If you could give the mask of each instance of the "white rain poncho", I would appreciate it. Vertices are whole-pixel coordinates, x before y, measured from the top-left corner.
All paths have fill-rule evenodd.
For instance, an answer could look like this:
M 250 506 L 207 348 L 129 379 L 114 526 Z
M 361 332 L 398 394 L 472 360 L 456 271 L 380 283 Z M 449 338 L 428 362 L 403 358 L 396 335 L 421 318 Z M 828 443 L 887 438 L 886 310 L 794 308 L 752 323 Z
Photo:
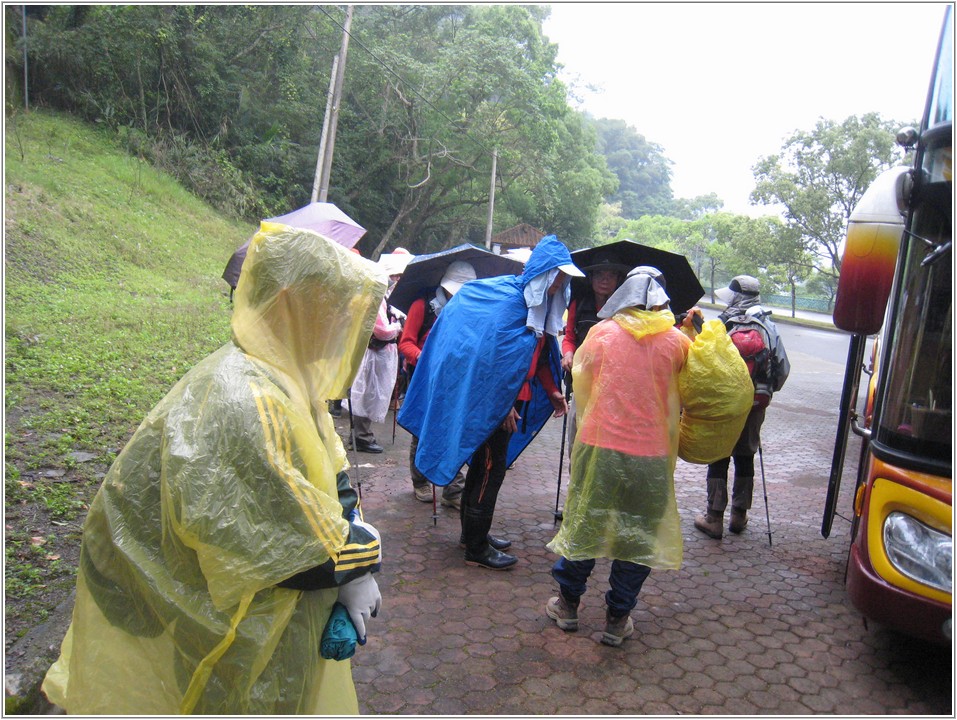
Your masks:
M 385 420 L 397 378 L 399 359 L 398 347 L 395 341 L 402 329 L 400 322 L 389 322 L 387 305 L 383 301 L 379 310 L 373 335 L 373 341 L 378 340 L 380 347 L 374 347 L 372 343 L 364 354 L 350 392 L 350 401 L 353 414 L 380 423 Z
M 571 560 L 603 558 L 624 560 L 656 568 L 675 569 L 681 567 L 682 541 L 673 481 L 677 455 L 681 402 L 677 379 L 686 359 L 691 340 L 673 327 L 675 320 L 670 310 L 651 311 L 629 308 L 594 326 L 576 353 L 572 371 L 576 396 L 578 429 L 573 449 L 571 477 L 561 528 L 547 548 Z
M 324 402 L 348 388 L 363 352 L 386 287 L 385 275 L 341 246 L 311 232 L 265 222 L 250 245 L 237 290 L 232 324 L 234 340 L 196 365 L 148 415 L 110 469 L 90 509 L 84 529 L 74 613 L 58 659 L 42 685 L 49 699 L 71 714 L 355 714 L 358 710 L 349 662 L 320 659 L 320 637 L 339 589 L 335 585 L 305 592 L 276 586 L 307 570 L 334 564 L 337 582 L 349 573 L 366 573 L 376 561 L 378 542 L 354 549 L 355 528 L 343 510 L 345 453 Z

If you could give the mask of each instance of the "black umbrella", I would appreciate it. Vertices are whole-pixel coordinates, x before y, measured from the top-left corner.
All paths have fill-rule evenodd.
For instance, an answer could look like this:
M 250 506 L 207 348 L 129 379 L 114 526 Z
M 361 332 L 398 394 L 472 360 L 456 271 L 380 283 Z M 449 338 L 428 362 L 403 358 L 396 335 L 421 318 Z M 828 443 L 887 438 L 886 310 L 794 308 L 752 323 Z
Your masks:
M 687 311 L 705 295 L 703 288 L 685 256 L 644 245 L 631 240 L 624 240 L 577 251 L 570 253 L 574 264 L 585 271 L 605 254 L 612 254 L 619 263 L 632 268 L 644 265 L 655 267 L 664 275 L 667 285 L 666 290 L 669 296 L 671 309 L 676 315 Z M 572 278 L 572 295 L 586 290 L 590 281 L 586 278 Z
M 250 242 L 248 239 L 244 244 L 233 253 L 221 277 L 229 284 L 231 290 L 235 290 Z
M 438 286 L 448 266 L 455 261 L 465 261 L 473 266 L 477 279 L 502 275 L 517 275 L 522 273 L 524 266 L 520 261 L 495 254 L 482 248 L 466 243 L 447 250 L 425 255 L 418 255 L 410 262 L 388 298 L 388 304 L 407 314 L 411 304 L 427 290 Z

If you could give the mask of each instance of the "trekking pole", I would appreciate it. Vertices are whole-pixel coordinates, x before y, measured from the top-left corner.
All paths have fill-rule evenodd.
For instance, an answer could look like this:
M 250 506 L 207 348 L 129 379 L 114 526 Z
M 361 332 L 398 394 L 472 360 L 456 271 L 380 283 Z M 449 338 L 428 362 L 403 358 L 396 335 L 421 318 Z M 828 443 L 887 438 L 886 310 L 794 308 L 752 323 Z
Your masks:
M 392 406 L 393 414 L 392 443 L 395 443 L 397 420 L 398 405 L 399 385 L 399 380 L 401 376 L 401 361 L 400 361 L 394 386 L 390 405 Z
M 432 516 L 433 522 L 433 527 L 437 526 L 438 513 L 437 510 L 437 499 L 436 486 L 432 483 L 432 498 L 433 512 Z
M 563 512 L 559 510 L 559 506 L 562 476 L 564 464 L 565 447 L 568 421 L 568 414 L 567 411 L 563 418 L 562 437 L 561 441 L 560 458 L 556 496 L 555 510 L 553 514 L 553 527 L 559 520 L 563 519 Z M 566 404 L 568 403 L 571 393 L 571 387 L 566 373 L 563 378 L 565 382 L 565 394 Z
M 764 499 L 768 531 L 767 532 L 769 543 L 769 547 L 772 547 L 771 530 L 770 525 L 768 501 L 763 460 L 763 451 L 760 442 L 758 450 L 761 470 Z
M 351 393 L 351 386 L 348 392 L 350 432 L 350 438 L 354 459 L 355 472 L 358 496 L 360 500 L 362 496 L 361 489 L 361 480 L 359 470 L 358 452 L 355 434 Z

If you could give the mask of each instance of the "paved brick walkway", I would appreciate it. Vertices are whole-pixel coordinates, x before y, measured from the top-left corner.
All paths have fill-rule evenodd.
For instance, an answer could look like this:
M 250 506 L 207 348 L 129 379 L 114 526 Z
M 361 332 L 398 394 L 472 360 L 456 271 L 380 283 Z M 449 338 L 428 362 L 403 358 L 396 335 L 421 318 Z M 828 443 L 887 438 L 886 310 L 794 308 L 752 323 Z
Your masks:
M 789 348 L 793 375 L 768 412 L 763 445 L 773 547 L 769 547 L 762 488 L 758 478 L 748 530 L 717 542 L 693 530 L 693 517 L 704 505 L 704 468 L 679 462 L 675 484 L 684 537 L 684 563 L 680 571 L 652 571 L 633 614 L 636 633 L 618 649 L 600 644 L 609 563 L 599 560 L 580 610 L 580 631 L 564 634 L 544 615 L 544 603 L 558 590 L 548 571 L 556 558 L 544 546 L 553 537 L 561 421 L 553 419 L 509 472 L 499 499 L 493 533 L 509 537 L 520 562 L 510 571 L 498 572 L 464 565 L 457 511 L 439 506 L 434 523 L 431 505 L 415 501 L 407 471 L 409 435 L 399 427 L 392 443 L 392 417 L 376 429 L 384 455 L 358 454 L 366 517 L 382 531 L 385 567 L 379 578 L 384 608 L 370 626 L 369 642 L 352 659 L 362 714 L 485 715 L 689 714 L 786 715 L 827 714 L 953 714 L 950 649 L 940 650 L 872 626 L 868 629 L 848 602 L 842 584 L 850 524 L 837 518 L 830 539 L 821 538 L 820 529 L 843 367 L 817 361 Z M 851 477 L 855 452 L 849 452 L 847 477 Z M 338 423 L 343 436 L 349 432 L 346 416 Z M 846 486 L 839 508 L 850 507 Z M 567 463 L 563 472 L 562 503 L 568 478 Z

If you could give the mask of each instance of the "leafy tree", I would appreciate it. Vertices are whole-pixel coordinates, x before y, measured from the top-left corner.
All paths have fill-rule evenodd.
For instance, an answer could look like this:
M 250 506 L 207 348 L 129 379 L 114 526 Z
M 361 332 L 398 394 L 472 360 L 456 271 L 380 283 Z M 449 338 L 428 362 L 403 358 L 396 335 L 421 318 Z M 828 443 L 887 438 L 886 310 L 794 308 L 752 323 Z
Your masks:
M 769 289 L 786 288 L 791 295 L 792 318 L 795 314 L 797 288 L 811 274 L 813 266 L 813 256 L 806 250 L 799 230 L 775 217 L 767 216 L 758 219 L 744 218 L 741 232 L 732 237 L 731 243 L 736 257 L 745 263 L 734 270 L 733 274 L 746 273 L 763 276 Z
M 601 204 L 598 212 L 598 216 L 595 233 L 598 240 L 597 244 L 602 244 L 613 241 L 625 227 L 628 221 L 621 216 L 621 203 L 606 203 Z
M 839 276 L 841 261 L 839 247 L 844 237 L 847 220 L 863 193 L 879 173 L 901 160 L 895 149 L 895 133 L 898 123 L 883 121 L 878 113 L 870 113 L 859 117 L 851 116 L 839 124 L 822 118 L 811 132 L 797 131 L 787 139 L 780 153 L 759 159 L 753 170 L 757 185 L 751 196 L 752 202 L 783 205 L 786 225 L 799 235 L 804 248 L 812 255 L 814 267 L 819 271 Z
M 662 147 L 650 141 L 622 120 L 603 118 L 589 121 L 597 131 L 599 140 L 598 149 L 604 156 L 609 168 L 618 179 L 618 188 L 607 197 L 608 202 L 621 204 L 623 217 L 633 220 L 645 215 L 671 215 L 673 204 L 671 185 L 671 161 L 666 158 Z
M 421 6 L 413 8 L 368 8 L 352 26 L 364 43 L 378 42 L 376 56 L 362 55 L 359 82 L 350 88 L 350 109 L 362 109 L 362 116 L 349 116 L 362 130 L 337 171 L 347 178 L 346 194 L 361 206 L 374 174 L 392 212 L 383 215 L 391 221 L 369 233 L 379 239 L 372 254 L 392 245 L 402 245 L 417 253 L 435 250 L 463 241 L 484 241 L 493 150 L 497 153 L 496 227 L 523 221 L 559 234 L 564 239 L 591 237 L 601 197 L 612 178 L 593 149 L 594 141 L 568 106 L 566 90 L 554 77 L 556 48 L 541 36 L 542 9 L 513 6 Z M 402 71 L 382 80 L 382 63 Z M 368 158 L 369 139 L 377 145 L 371 165 Z
M 837 285 L 833 278 L 830 274 L 813 271 L 804 286 L 805 291 L 812 296 L 819 296 L 826 299 L 828 310 L 831 311 L 836 297 Z
M 673 252 L 682 252 L 689 232 L 689 224 L 679 219 L 663 215 L 647 215 L 635 220 L 629 220 L 618 233 L 615 240 L 631 239 L 641 244 Z
M 708 214 L 718 212 L 724 207 L 724 202 L 718 197 L 716 193 L 708 194 L 689 199 L 681 198 L 673 200 L 672 209 L 670 214 L 676 217 L 687 220 L 696 220 L 701 218 Z
M 713 289 L 718 283 L 717 278 L 721 269 L 730 277 L 736 274 L 753 271 L 749 261 L 741 262 L 747 256 L 735 252 L 734 240 L 749 231 L 749 217 L 720 212 L 705 215 L 695 221 L 688 223 L 690 230 L 686 251 L 693 263 L 699 278 L 707 274 L 708 283 L 712 289 L 712 302 L 714 302 Z
M 496 230 L 525 221 L 580 245 L 591 241 L 602 198 L 614 192 L 615 180 L 598 151 L 595 132 L 568 104 L 566 87 L 556 79 L 556 47 L 540 34 L 547 6 L 490 5 L 358 5 L 352 26 L 328 198 L 369 229 L 360 244 L 367 257 L 400 243 L 414 252 L 428 252 L 466 240 L 484 242 L 493 154 L 497 153 Z M 205 5 L 51 6 L 29 15 L 31 99 L 109 125 L 124 137 L 132 150 L 161 165 L 210 202 L 255 220 L 306 205 L 311 195 L 330 69 L 341 42 L 343 10 L 335 6 L 266 6 Z M 7 47 L 7 77 L 18 76 L 17 54 Z M 19 24 L 9 23 L 12 45 Z

